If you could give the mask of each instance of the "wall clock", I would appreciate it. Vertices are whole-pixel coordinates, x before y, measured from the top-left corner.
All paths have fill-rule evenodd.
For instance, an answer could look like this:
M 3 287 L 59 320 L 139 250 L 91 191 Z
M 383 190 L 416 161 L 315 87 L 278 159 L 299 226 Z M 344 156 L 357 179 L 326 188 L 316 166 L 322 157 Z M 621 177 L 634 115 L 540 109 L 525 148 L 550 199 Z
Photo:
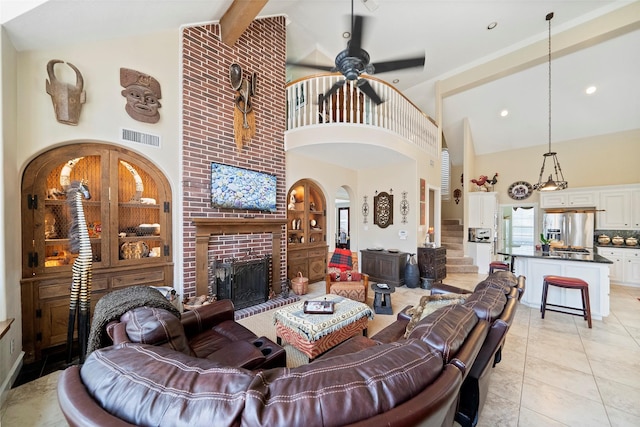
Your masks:
M 533 188 L 531 184 L 525 181 L 517 181 L 510 185 L 508 189 L 508 194 L 512 199 L 517 200 L 522 200 L 527 198 L 532 194 Z

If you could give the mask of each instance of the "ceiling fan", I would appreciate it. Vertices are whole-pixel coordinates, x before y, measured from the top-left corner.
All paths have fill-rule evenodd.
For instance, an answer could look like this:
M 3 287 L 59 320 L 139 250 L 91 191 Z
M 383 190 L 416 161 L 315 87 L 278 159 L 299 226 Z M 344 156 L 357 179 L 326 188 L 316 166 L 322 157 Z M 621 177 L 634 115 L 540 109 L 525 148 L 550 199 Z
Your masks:
M 359 15 L 353 15 L 353 0 L 351 0 L 351 36 L 346 49 L 342 50 L 335 58 L 335 66 L 324 66 L 305 63 L 287 63 L 290 65 L 311 68 L 333 72 L 340 72 L 345 78 L 335 83 L 327 92 L 320 96 L 320 104 L 345 84 L 347 80 L 356 81 L 356 86 L 377 105 L 381 104 L 383 101 L 362 74 L 374 74 L 416 67 L 423 67 L 425 63 L 425 56 L 375 63 L 371 63 L 369 53 L 361 47 L 362 36 L 364 24 L 364 17 Z

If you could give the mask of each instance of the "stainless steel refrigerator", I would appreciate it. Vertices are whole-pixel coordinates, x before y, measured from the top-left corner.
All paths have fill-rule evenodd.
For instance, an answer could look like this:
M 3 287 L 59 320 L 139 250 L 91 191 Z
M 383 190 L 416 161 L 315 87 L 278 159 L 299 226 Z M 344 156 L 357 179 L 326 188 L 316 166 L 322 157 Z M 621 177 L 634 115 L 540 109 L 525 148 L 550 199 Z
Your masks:
M 575 211 L 556 212 L 545 212 L 543 218 L 543 232 L 546 238 L 563 241 L 565 246 L 577 247 L 592 248 L 594 244 L 594 211 L 588 211 L 585 212 Z

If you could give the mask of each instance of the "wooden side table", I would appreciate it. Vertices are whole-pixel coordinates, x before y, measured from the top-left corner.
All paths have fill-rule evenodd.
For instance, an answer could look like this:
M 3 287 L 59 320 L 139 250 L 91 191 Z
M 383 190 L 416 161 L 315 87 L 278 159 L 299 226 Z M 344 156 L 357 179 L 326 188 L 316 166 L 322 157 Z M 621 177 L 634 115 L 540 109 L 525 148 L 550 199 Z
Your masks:
M 395 292 L 395 286 L 387 284 L 388 288 L 382 288 L 378 287 L 378 284 L 372 284 L 371 288 L 375 293 L 373 306 L 375 314 L 393 314 L 390 294 Z

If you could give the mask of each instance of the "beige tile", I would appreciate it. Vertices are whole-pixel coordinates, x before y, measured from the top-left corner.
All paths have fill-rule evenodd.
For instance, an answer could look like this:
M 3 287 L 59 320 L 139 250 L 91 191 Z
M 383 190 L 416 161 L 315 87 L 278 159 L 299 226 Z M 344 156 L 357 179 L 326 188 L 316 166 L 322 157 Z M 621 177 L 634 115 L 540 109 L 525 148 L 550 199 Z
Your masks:
M 503 393 L 490 393 L 487 396 L 486 401 L 478 420 L 477 427 L 517 427 L 518 423 L 518 418 L 519 406 L 517 402 L 513 402 L 503 397 Z
M 527 377 L 525 376 L 523 387 L 522 400 L 521 406 L 541 414 L 547 417 L 570 426 L 591 427 L 598 427 L 609 426 L 609 422 L 607 416 L 604 406 L 601 402 L 588 399 L 581 396 Z
M 526 365 L 524 375 L 525 381 L 531 379 L 583 397 L 591 400 L 600 401 L 600 395 L 595 381 L 591 372 L 587 373 L 555 363 L 556 359 L 551 360 L 528 356 L 526 361 Z
M 626 359 L 620 359 L 616 361 L 607 360 L 603 361 L 597 360 L 590 360 L 590 364 L 594 375 L 596 378 L 603 378 L 640 389 L 640 359 L 635 359 L 630 358 Z
M 527 408 L 521 406 L 520 410 L 520 414 L 518 423 L 518 427 L 566 427 L 566 425 Z
M 490 378 L 489 391 L 509 401 L 519 405 L 521 398 L 523 379 L 523 372 L 505 367 L 502 362 L 494 368 Z
M 609 418 L 612 427 L 635 427 L 640 426 L 640 417 L 624 412 L 612 407 L 608 407 L 606 408 Z
M 13 427 L 36 426 L 50 427 L 67 426 L 66 422 L 59 407 L 56 393 L 57 381 L 60 371 L 58 371 L 46 376 L 11 390 L 7 399 L 5 412 L 2 417 L 1 425 L 4 427 Z
M 613 381 L 607 378 L 596 377 L 595 379 L 597 383 L 604 403 L 606 407 L 612 407 L 637 417 L 640 417 L 640 383 L 637 388 L 628 385 Z
M 588 340 L 583 341 L 586 354 L 589 360 L 606 361 L 616 363 L 622 360 L 640 361 L 640 349 L 637 349 L 629 347 L 619 347 Z

